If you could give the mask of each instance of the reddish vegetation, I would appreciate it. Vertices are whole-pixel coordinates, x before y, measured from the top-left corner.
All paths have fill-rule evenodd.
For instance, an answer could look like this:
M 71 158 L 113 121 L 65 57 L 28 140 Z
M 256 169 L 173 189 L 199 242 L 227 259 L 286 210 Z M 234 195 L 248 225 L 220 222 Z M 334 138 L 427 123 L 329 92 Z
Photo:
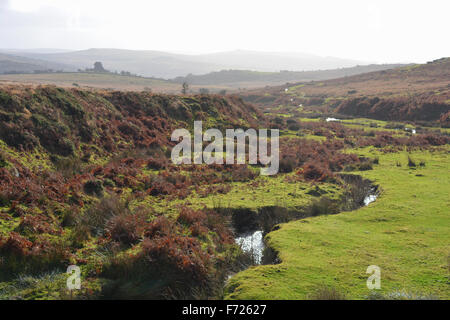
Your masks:
M 245 104 L 238 97 L 204 96 L 181 97 L 146 93 L 94 92 L 47 87 L 30 88 L 24 87 L 1 87 L 0 92 L 0 138 L 16 152 L 25 151 L 37 161 L 50 158 L 49 166 L 27 167 L 29 161 L 22 162 L 6 150 L 0 152 L 0 206 L 9 208 L 0 215 L 7 221 L 20 216 L 20 223 L 8 234 L 0 237 L 0 247 L 2 278 L 10 279 L 19 273 L 37 273 L 67 266 L 70 257 L 80 264 L 91 263 L 86 241 L 93 240 L 98 247 L 112 252 L 111 268 L 96 261 L 95 272 L 117 280 L 122 279 L 121 270 L 143 266 L 150 268 L 143 273 L 169 281 L 168 288 L 186 278 L 204 282 L 215 272 L 215 265 L 225 245 L 234 243 L 225 218 L 213 212 L 193 211 L 187 208 L 180 208 L 180 218 L 170 220 L 160 217 L 151 221 L 155 214 L 151 209 L 129 209 L 127 202 L 152 196 L 167 200 L 186 198 L 194 189 L 200 194 L 225 193 L 231 189 L 227 182 L 251 180 L 257 175 L 246 166 L 172 166 L 167 157 L 174 142 L 170 142 L 170 135 L 174 128 L 191 128 L 193 119 L 221 119 L 219 127 L 257 126 L 263 115 L 253 107 Z M 137 253 L 123 261 L 113 255 L 134 246 Z M 90 161 L 93 157 L 108 160 L 101 166 Z M 143 174 L 145 169 L 159 171 Z M 149 296 L 160 297 L 158 292 Z
M 309 162 L 304 165 L 302 173 L 305 179 L 307 180 L 320 181 L 324 181 L 331 177 L 332 175 L 331 171 L 324 166 L 320 164 L 317 164 L 313 162 Z
M 107 233 L 111 239 L 111 240 L 128 245 L 135 244 L 139 242 L 145 229 L 147 217 L 143 212 L 138 212 L 134 214 L 129 213 L 115 216 L 110 220 L 108 222 L 106 228 Z
M 20 234 L 11 231 L 9 237 L 0 239 L 1 240 L 0 245 L 0 251 L 5 255 L 11 255 L 16 256 L 23 257 L 30 254 L 33 243 L 20 235 Z
M 366 170 L 371 167 L 371 162 L 367 159 L 360 159 L 355 154 L 341 153 L 344 148 L 371 146 L 379 148 L 389 147 L 390 151 L 400 150 L 406 146 L 408 149 L 421 148 L 428 148 L 432 146 L 441 146 L 450 143 L 450 137 L 432 133 L 428 133 L 397 137 L 393 136 L 392 132 L 384 131 L 365 131 L 361 129 L 348 128 L 339 123 L 309 122 L 302 122 L 298 125 L 305 130 L 310 130 L 313 134 L 323 136 L 328 139 L 322 142 L 308 139 L 290 138 L 282 138 L 280 141 L 280 172 L 290 172 L 297 168 L 303 168 L 297 172 L 307 180 L 324 181 L 333 178 L 333 172 L 338 172 L 347 169 L 345 168 L 354 169 Z M 284 123 L 278 124 L 284 127 Z
M 0 276 L 0 280 L 7 278 L 12 274 L 20 272 L 36 273 L 48 270 L 48 269 L 66 265 L 69 261 L 70 255 L 70 250 L 61 243 L 52 242 L 42 237 L 38 237 L 33 241 L 28 240 L 27 238 L 15 232 L 11 232 L 8 236 L 4 237 L 0 236 L 0 255 L 2 258 L 0 262 L 2 269 Z
M 171 274 L 171 281 L 175 282 L 181 279 L 189 282 L 202 281 L 207 281 L 208 269 L 210 266 L 210 260 L 209 255 L 202 250 L 199 241 L 191 237 L 185 237 L 177 235 L 169 235 L 171 236 L 159 237 L 152 239 L 145 239 L 142 245 L 142 250 L 136 259 L 150 262 L 153 261 L 157 262 L 156 268 L 160 269 L 153 272 Z
M 135 286 L 140 286 L 148 282 L 153 283 L 156 279 L 160 279 L 164 285 L 163 288 L 154 288 L 145 293 L 145 297 L 161 298 L 166 290 L 189 290 L 193 287 L 202 289 L 209 286 L 210 279 L 219 275 L 214 276 L 214 264 L 221 259 L 213 254 L 222 250 L 223 245 L 234 243 L 229 229 L 226 226 L 225 218 L 212 211 L 198 211 L 187 208 L 180 208 L 180 213 L 176 221 L 170 220 L 163 216 L 158 217 L 150 223 L 145 224 L 145 230 L 141 248 L 138 253 L 119 258 L 113 259 L 111 265 L 107 266 L 103 273 L 106 277 L 119 280 L 138 281 Z M 210 247 L 204 249 L 200 240 L 208 234 L 215 234 L 214 241 L 216 248 Z
M 409 97 L 381 98 L 376 97 L 372 98 L 364 97 L 348 99 L 339 104 L 335 111 L 341 114 L 384 120 L 400 120 L 427 121 L 440 120 L 444 126 L 450 125 L 450 123 L 447 123 L 450 110 L 450 104 L 445 101 L 450 101 L 450 90 L 440 95 L 435 95 L 435 93 L 431 92 L 418 95 L 413 98 Z
M 301 135 L 305 131 L 326 138 L 323 142 L 298 137 L 281 139 L 280 172 L 297 172 L 288 177 L 294 181 L 301 179 L 313 182 L 336 181 L 336 172 L 346 170 L 369 170 L 373 160 L 342 152 L 349 147 L 372 145 L 387 151 L 402 148 L 426 148 L 450 143 L 450 137 L 428 133 L 398 137 L 387 131 L 370 132 L 346 127 L 338 123 L 304 122 L 275 118 L 272 123 L 251 105 L 247 105 L 236 97 L 202 96 L 170 96 L 145 93 L 95 92 L 47 87 L 32 88 L 0 88 L 0 137 L 12 150 L 7 149 L 0 151 L 0 195 L 1 219 L 15 223 L 8 233 L 0 237 L 1 277 L 11 279 L 20 273 L 38 273 L 64 267 L 72 260 L 85 266 L 90 275 L 109 279 L 119 286 L 122 279 L 127 279 L 137 286 L 146 282 L 151 288 L 146 297 L 159 297 L 182 284 L 188 289 L 213 281 L 224 281 L 220 268 L 231 256 L 235 257 L 229 217 L 211 210 L 195 210 L 189 207 L 190 195 L 204 197 L 216 193 L 225 194 L 231 190 L 233 182 L 245 182 L 256 188 L 262 180 L 255 180 L 258 168 L 242 165 L 172 165 L 168 158 L 171 148 L 170 133 L 177 127 L 192 128 L 192 119 L 218 120 L 220 129 L 234 127 L 289 127 Z M 153 202 L 164 205 L 175 199 L 184 204 L 171 208 L 167 217 L 164 206 L 157 214 L 148 204 Z M 107 261 L 95 257 L 93 248 L 109 253 Z M 154 279 L 161 281 L 154 289 Z M 31 159 L 18 159 L 24 155 Z
M 126 262 L 127 267 L 132 269 L 144 267 L 148 268 L 146 272 L 150 275 L 155 274 L 159 274 L 171 282 L 175 282 L 184 277 L 184 281 L 205 281 L 210 267 L 211 259 L 210 255 L 202 249 L 199 241 L 195 238 L 181 235 L 181 226 L 171 221 L 164 217 L 160 217 L 146 226 L 145 237 L 142 243 L 142 250 L 136 255 L 129 257 L 129 261 Z M 198 217 L 202 216 L 201 220 L 206 219 L 206 214 L 199 211 L 195 213 Z M 122 264 L 122 261 L 118 260 L 113 263 Z M 122 267 L 116 266 L 120 269 Z
M 280 142 L 280 171 L 285 173 L 293 171 L 296 167 L 302 169 L 296 172 L 306 180 L 323 181 L 333 178 L 333 171 L 341 171 L 347 165 L 361 162 L 355 155 L 349 154 L 344 154 L 340 152 L 345 146 L 344 141 L 333 140 L 322 142 L 312 140 L 304 139 L 283 138 Z M 332 133 L 327 131 L 326 135 L 331 137 Z
M 238 126 L 241 119 L 254 126 L 257 122 L 253 116 L 260 117 L 260 113 L 254 108 L 243 103 L 241 99 L 233 96 L 225 98 L 221 96 L 199 96 L 185 97 L 129 92 L 93 92 L 44 86 L 35 88 L 0 87 L 0 138 L 11 146 L 30 150 L 39 145 L 43 146 L 48 152 L 63 156 L 71 156 L 81 143 L 89 143 L 98 146 L 103 154 L 133 148 L 156 148 L 173 144 L 170 140 L 170 134 L 175 128 L 191 126 L 194 118 L 198 120 L 221 116 L 223 125 L 229 127 Z M 86 155 L 98 151 L 91 148 L 83 150 Z

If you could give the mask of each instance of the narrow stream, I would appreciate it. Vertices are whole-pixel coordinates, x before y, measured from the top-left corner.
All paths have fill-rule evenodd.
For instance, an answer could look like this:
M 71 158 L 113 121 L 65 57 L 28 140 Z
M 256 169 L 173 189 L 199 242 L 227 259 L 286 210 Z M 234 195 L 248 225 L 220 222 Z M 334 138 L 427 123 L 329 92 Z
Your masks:
M 235 241 L 241 248 L 245 252 L 251 254 L 256 264 L 262 264 L 263 254 L 265 247 L 263 232 L 262 230 L 255 230 L 239 234 L 236 236 Z M 378 189 L 375 187 L 371 187 L 368 193 L 364 199 L 364 206 L 368 206 L 368 205 L 376 200 L 378 196 Z
M 367 195 L 364 199 L 364 205 L 367 206 L 371 203 L 375 201 L 376 200 L 378 195 L 375 193 Z
M 245 233 L 235 238 L 235 242 L 239 245 L 244 252 L 250 253 L 253 257 L 256 264 L 261 264 L 264 250 L 265 246 L 263 236 L 263 230 L 255 230 L 257 231 L 249 232 Z
M 411 132 L 412 134 L 416 134 L 416 129 L 412 128 L 414 129 L 409 128 L 405 128 L 405 131 Z

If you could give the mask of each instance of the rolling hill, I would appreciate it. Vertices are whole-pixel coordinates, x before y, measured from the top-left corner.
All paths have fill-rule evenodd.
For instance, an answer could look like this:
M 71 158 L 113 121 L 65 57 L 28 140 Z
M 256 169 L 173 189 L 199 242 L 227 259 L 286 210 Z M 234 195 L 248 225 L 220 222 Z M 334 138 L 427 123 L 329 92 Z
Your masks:
M 311 111 L 318 110 L 353 116 L 393 121 L 399 120 L 412 121 L 440 121 L 442 126 L 448 126 L 450 119 L 450 58 L 444 58 L 423 64 L 417 64 L 389 70 L 385 70 L 325 81 L 307 82 L 249 91 L 242 93 L 244 99 L 270 109 L 281 106 L 298 108 L 299 104 Z
M 101 61 L 107 70 L 116 71 L 128 71 L 142 76 L 163 78 L 167 79 L 190 74 L 201 74 L 228 69 L 248 70 L 270 72 L 277 72 L 281 70 L 320 70 L 355 66 L 363 63 L 359 61 L 294 53 L 276 53 L 245 51 L 241 50 L 209 54 L 190 55 L 169 53 L 158 51 L 145 51 L 114 49 L 90 49 L 81 51 L 48 53 L 24 51 L 14 53 L 24 57 L 65 64 L 83 69 L 92 67 L 94 61 Z
M 224 90 L 230 93 L 246 89 L 251 89 L 284 84 L 292 82 L 330 79 L 377 70 L 383 70 L 396 67 L 401 65 L 369 65 L 340 69 L 297 72 L 286 71 L 280 72 L 263 72 L 244 70 L 225 70 L 218 72 L 214 72 L 203 75 L 189 75 L 185 77 L 179 77 L 169 80 L 111 73 L 73 72 L 42 73 L 30 74 L 12 74 L 0 75 L 0 81 L 25 84 L 52 84 L 65 87 L 79 87 L 111 89 L 129 91 L 149 91 L 169 93 L 179 93 L 183 82 L 189 83 L 189 92 L 220 92 Z
M 55 62 L 44 60 L 19 56 L 11 54 L 0 53 L 0 73 L 32 73 L 36 71 L 46 71 L 50 69 L 54 71 L 58 70 L 73 71 L 77 68 L 64 63 Z
M 223 70 L 218 72 L 214 72 L 203 75 L 189 75 L 185 77 L 177 77 L 171 81 L 179 83 L 187 82 L 192 85 L 229 85 L 233 87 L 253 87 L 269 85 L 280 85 L 289 82 L 326 80 L 336 78 L 370 72 L 390 69 L 405 66 L 398 64 L 380 64 L 382 65 L 372 64 L 374 65 L 359 66 L 344 68 L 326 70 L 306 71 L 292 71 L 270 72 L 263 72 L 244 70 Z
M 50 84 L 65 87 L 100 89 L 131 91 L 149 91 L 169 93 L 179 93 L 181 88 L 180 84 L 170 82 L 165 80 L 159 79 L 139 77 L 130 75 L 123 75 L 111 73 L 75 72 L 64 72 L 62 73 L 50 73 L 28 74 L 10 74 L 0 75 L 0 82 L 14 84 L 45 85 Z

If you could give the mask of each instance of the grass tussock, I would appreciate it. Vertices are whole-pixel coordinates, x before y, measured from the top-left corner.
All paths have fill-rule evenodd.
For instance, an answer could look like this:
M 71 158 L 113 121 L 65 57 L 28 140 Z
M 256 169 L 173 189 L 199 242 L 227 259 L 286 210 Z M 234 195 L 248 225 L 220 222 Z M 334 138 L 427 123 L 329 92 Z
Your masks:
M 318 288 L 310 297 L 311 300 L 346 300 L 346 295 L 341 292 L 335 288 L 333 287 L 321 286 L 323 287 Z

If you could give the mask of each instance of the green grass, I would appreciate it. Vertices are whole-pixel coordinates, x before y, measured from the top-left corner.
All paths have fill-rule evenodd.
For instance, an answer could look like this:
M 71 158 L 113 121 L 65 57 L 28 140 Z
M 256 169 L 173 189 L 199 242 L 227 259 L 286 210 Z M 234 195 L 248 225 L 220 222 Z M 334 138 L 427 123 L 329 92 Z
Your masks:
M 317 188 L 308 182 L 289 182 L 286 180 L 289 175 L 294 175 L 295 173 L 281 174 L 274 176 L 259 176 L 250 182 L 230 182 L 231 190 L 225 194 L 216 193 L 201 197 L 193 190 L 191 194 L 185 199 L 174 199 L 169 202 L 163 198 L 148 196 L 141 200 L 131 202 L 132 208 L 141 206 L 152 207 L 155 211 L 167 214 L 177 214 L 179 205 L 186 205 L 196 209 L 221 207 L 234 209 L 239 208 L 246 208 L 254 210 L 264 207 L 273 206 L 279 206 L 291 209 L 301 208 L 313 201 L 316 197 L 307 193 Z M 331 199 L 338 199 L 342 195 L 343 191 L 338 185 L 330 183 L 321 183 L 319 187 L 325 196 Z
M 288 130 L 281 130 L 280 133 L 280 137 L 296 138 L 301 139 L 309 139 L 318 141 L 320 142 L 325 141 L 328 139 L 324 136 L 320 136 L 308 133 L 310 131 L 308 130 L 302 130 L 302 129 L 298 131 Z
M 290 208 L 303 207 L 312 201 L 315 197 L 306 193 L 314 189 L 309 182 L 286 182 L 286 175 L 278 175 L 274 177 L 260 176 L 254 181 L 260 185 L 253 186 L 252 182 L 248 183 L 233 183 L 233 188 L 228 194 L 216 194 L 203 198 L 191 199 L 201 206 L 205 205 L 210 208 L 218 205 L 230 208 L 246 208 L 255 209 L 267 206 L 280 206 Z M 337 199 L 342 193 L 338 186 L 328 183 L 324 183 L 319 186 L 326 193 L 325 195 L 332 199 Z
M 71 291 L 67 289 L 67 280 L 69 276 L 64 270 L 56 270 L 35 276 L 27 275 L 20 275 L 14 280 L 7 282 L 0 282 L 0 300 L 9 300 L 13 299 L 22 300 L 58 300 L 85 299 L 91 292 L 100 290 L 102 282 L 96 279 L 89 279 L 89 281 L 83 281 L 82 284 L 81 290 L 75 290 Z
M 389 132 L 393 134 L 397 134 L 400 136 L 404 136 L 408 134 L 408 132 L 404 130 L 398 130 L 386 128 L 389 122 L 380 120 L 376 120 L 364 118 L 356 118 L 352 119 L 340 119 L 339 123 L 349 128 L 360 129 L 369 132 L 374 132 L 378 131 Z M 398 123 L 405 126 L 406 128 L 413 129 L 416 127 L 409 124 L 402 123 Z M 376 125 L 376 127 L 370 126 L 372 125 Z
M 335 288 L 349 299 L 365 299 L 370 293 L 366 286 L 367 275 L 366 270 L 369 265 L 378 265 L 381 269 L 381 294 L 387 294 L 397 291 L 417 292 L 423 295 L 431 295 L 444 299 L 450 298 L 449 278 L 450 230 L 450 201 L 449 156 L 447 147 L 445 151 L 433 152 L 415 152 L 410 156 L 417 161 L 425 160 L 426 166 L 414 170 L 407 167 L 407 153 L 385 154 L 378 154 L 371 148 L 357 151 L 363 155 L 379 155 L 380 163 L 373 170 L 362 173 L 365 177 L 377 182 L 382 188 L 383 192 L 377 201 L 368 206 L 352 212 L 346 212 L 335 215 L 315 217 L 284 224 L 279 229 L 267 235 L 268 244 L 278 251 L 282 264 L 253 267 L 236 275 L 229 281 L 226 291 L 226 299 L 308 299 L 319 288 L 325 286 Z M 402 167 L 396 167 L 397 161 L 401 161 Z

